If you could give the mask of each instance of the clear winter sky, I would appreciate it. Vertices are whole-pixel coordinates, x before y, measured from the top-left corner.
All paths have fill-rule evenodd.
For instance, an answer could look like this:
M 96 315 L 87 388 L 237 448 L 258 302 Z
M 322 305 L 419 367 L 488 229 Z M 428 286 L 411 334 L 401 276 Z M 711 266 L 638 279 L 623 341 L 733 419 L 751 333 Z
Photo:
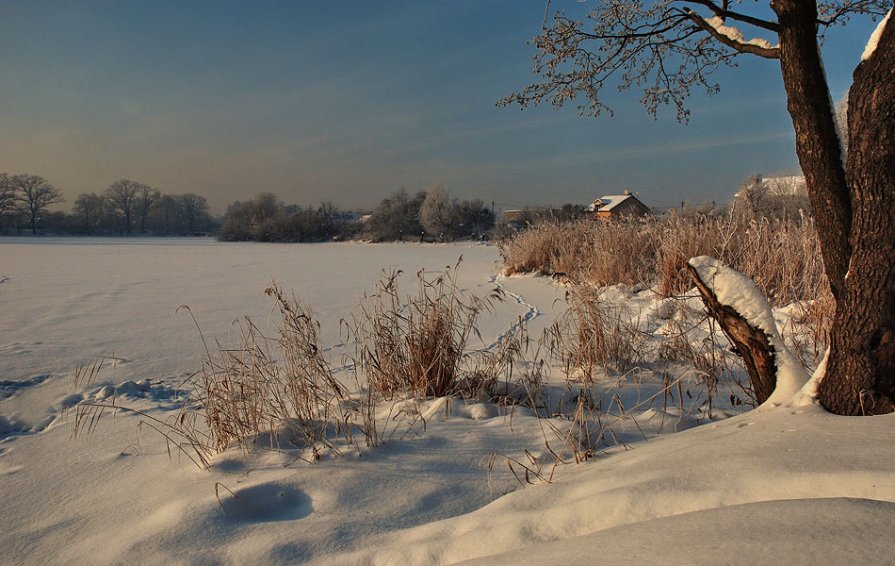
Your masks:
M 62 190 L 69 205 L 80 192 L 99 192 L 117 178 L 131 178 L 170 193 L 194 192 L 207 197 L 215 213 L 232 201 L 270 190 L 289 203 L 314 204 L 325 198 L 347 208 L 369 206 L 401 187 L 413 192 L 441 182 L 455 197 L 492 199 L 505 208 L 533 204 L 587 203 L 596 196 L 631 189 L 651 206 L 728 200 L 747 175 L 797 173 L 794 143 L 777 62 L 741 56 L 740 68 L 715 74 L 723 90 L 717 97 L 693 96 L 690 125 L 678 125 L 670 108 L 655 121 L 638 105 L 639 93 L 609 93 L 617 115 L 598 119 L 577 117 L 574 105 L 561 110 L 496 108 L 495 101 L 531 82 L 533 48 L 525 43 L 540 30 L 546 0 L 269 1 L 187 0 L 78 1 L 0 0 L 0 172 L 40 174 Z M 826 69 L 835 100 L 843 95 L 874 23 L 858 19 L 849 28 L 833 30 L 825 45 Z M 551 9 L 582 10 L 580 1 L 554 0 Z

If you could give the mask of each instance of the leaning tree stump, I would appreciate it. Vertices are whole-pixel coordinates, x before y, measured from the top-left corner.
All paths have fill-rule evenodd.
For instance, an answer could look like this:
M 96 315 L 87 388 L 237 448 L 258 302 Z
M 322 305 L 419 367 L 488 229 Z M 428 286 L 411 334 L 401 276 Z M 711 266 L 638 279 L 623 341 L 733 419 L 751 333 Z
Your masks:
M 722 330 L 733 345 L 736 352 L 744 361 L 756 402 L 762 405 L 771 395 L 777 386 L 777 375 L 776 352 L 765 331 L 751 324 L 731 306 L 721 303 L 709 283 L 702 280 L 697 269 L 688 263 L 687 267 L 694 283 L 709 313 L 719 324 Z

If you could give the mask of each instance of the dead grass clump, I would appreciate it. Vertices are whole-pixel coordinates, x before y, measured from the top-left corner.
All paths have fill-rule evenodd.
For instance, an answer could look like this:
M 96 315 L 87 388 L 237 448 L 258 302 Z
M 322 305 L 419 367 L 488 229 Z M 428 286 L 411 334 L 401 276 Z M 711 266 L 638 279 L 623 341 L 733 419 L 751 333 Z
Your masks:
M 264 292 L 276 300 L 281 322 L 277 329 L 277 338 L 269 338 L 247 317 L 235 323 L 237 339 L 234 346 L 218 345 L 216 355 L 207 346 L 202 369 L 194 384 L 198 412 L 207 428 L 207 443 L 216 453 L 236 444 L 248 450 L 247 443 L 260 435 L 269 435 L 273 441 L 307 449 L 313 459 L 318 458 L 322 448 L 337 451 L 331 437 L 340 433 L 350 438 L 351 426 L 339 408 L 348 399 L 346 390 L 335 378 L 319 344 L 319 326 L 308 307 L 293 296 L 287 296 L 279 286 L 273 285 Z M 190 426 L 185 419 L 184 426 Z
M 813 220 L 803 214 L 772 219 L 760 219 L 732 210 L 725 216 L 671 214 L 636 222 L 597 222 L 586 218 L 574 223 L 539 224 L 500 243 L 505 273 L 534 272 L 563 275 L 566 281 L 599 287 L 617 284 L 654 287 L 662 297 L 680 296 L 693 287 L 686 265 L 690 258 L 701 255 L 714 256 L 753 279 L 774 308 L 800 302 L 803 308 L 798 320 L 811 331 L 785 327 L 781 332 L 807 367 L 814 365 L 826 347 L 826 337 L 834 313 Z M 590 315 L 582 311 L 584 325 Z M 625 328 L 622 324 L 619 334 L 623 338 Z M 580 338 L 589 339 L 586 330 Z
M 823 268 L 820 249 L 813 221 L 807 218 L 772 221 L 765 220 L 752 221 L 743 227 L 739 253 L 734 256 L 733 266 L 754 280 L 773 306 L 782 306 L 796 301 L 817 299 L 823 294 L 823 290 L 828 286 Z
M 576 262 L 580 260 L 591 239 L 591 222 L 582 221 L 562 223 L 547 221 L 541 221 L 507 239 L 501 240 L 498 244 L 501 254 L 504 259 L 504 273 L 508 275 L 533 272 L 551 275 L 555 273 L 571 273 L 575 271 Z
M 483 310 L 489 309 L 494 301 L 503 299 L 498 289 L 488 297 L 465 296 L 456 285 L 456 266 L 434 274 L 421 271 L 417 275 L 417 293 L 402 299 L 398 285 L 400 270 L 385 274 L 372 295 L 362 306 L 360 314 L 354 321 L 354 333 L 357 339 L 357 360 L 366 376 L 371 390 L 388 399 L 400 395 L 414 397 L 437 397 L 458 394 L 469 396 L 486 389 L 489 383 L 496 379 L 506 360 L 499 354 L 489 351 L 472 352 L 467 349 L 472 335 L 477 335 L 476 322 Z
M 610 368 L 625 372 L 643 361 L 646 337 L 631 321 L 631 317 L 622 306 L 609 307 L 601 301 L 598 290 L 588 285 L 571 284 L 566 293 L 567 309 L 546 332 L 545 339 L 550 352 L 560 363 L 567 378 L 588 383 L 592 382 L 598 371 Z
M 648 284 L 654 280 L 656 272 L 655 257 L 655 225 L 647 221 L 631 220 L 608 223 L 604 222 L 592 222 L 591 252 L 575 260 L 567 260 L 570 264 L 577 265 L 577 282 L 585 282 L 598 287 L 619 284 L 633 285 Z
M 728 219 L 698 215 L 683 217 L 673 214 L 656 228 L 657 260 L 660 273 L 659 294 L 664 297 L 679 296 L 693 287 L 687 268 L 687 263 L 691 258 L 703 255 L 711 255 L 723 260 L 728 253 L 731 242 L 738 228 L 732 218 Z
M 666 297 L 677 296 L 693 287 L 685 268 L 688 259 L 701 255 L 712 255 L 752 278 L 767 295 L 773 306 L 781 306 L 797 300 L 813 300 L 818 298 L 826 284 L 813 220 L 807 217 L 754 220 L 733 211 L 727 216 L 681 215 L 674 214 L 634 222 L 598 222 L 588 219 L 570 223 L 540 223 L 499 243 L 506 274 L 536 272 L 548 274 L 564 273 L 570 280 L 599 287 L 621 283 L 636 285 L 658 285 L 659 294 Z

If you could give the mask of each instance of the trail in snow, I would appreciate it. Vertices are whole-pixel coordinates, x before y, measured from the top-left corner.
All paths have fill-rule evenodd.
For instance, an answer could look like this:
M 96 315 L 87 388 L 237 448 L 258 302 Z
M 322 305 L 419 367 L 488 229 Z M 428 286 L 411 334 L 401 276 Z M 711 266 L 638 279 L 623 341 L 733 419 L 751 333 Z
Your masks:
M 516 318 L 507 330 L 497 336 L 495 340 L 487 345 L 483 350 L 488 351 L 495 348 L 508 337 L 520 331 L 523 325 L 527 324 L 542 314 L 538 307 L 530 303 L 521 295 L 508 290 L 501 282 L 502 277 L 495 274 L 488 277 L 488 283 L 493 285 L 501 292 L 526 309 L 525 313 Z

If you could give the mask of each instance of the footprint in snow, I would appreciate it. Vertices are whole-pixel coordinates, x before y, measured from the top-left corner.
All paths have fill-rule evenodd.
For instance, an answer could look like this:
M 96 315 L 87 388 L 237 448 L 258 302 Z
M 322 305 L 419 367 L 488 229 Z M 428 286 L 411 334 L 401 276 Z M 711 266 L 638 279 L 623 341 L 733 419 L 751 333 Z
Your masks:
M 9 398 L 19 391 L 40 385 L 51 377 L 50 374 L 40 374 L 24 380 L 0 380 L 0 398 Z
M 220 503 L 224 513 L 229 520 L 244 522 L 266 522 L 296 520 L 308 516 L 313 510 L 311 498 L 300 490 L 290 485 L 278 483 L 267 483 L 245 488 L 228 494 L 222 489 Z

